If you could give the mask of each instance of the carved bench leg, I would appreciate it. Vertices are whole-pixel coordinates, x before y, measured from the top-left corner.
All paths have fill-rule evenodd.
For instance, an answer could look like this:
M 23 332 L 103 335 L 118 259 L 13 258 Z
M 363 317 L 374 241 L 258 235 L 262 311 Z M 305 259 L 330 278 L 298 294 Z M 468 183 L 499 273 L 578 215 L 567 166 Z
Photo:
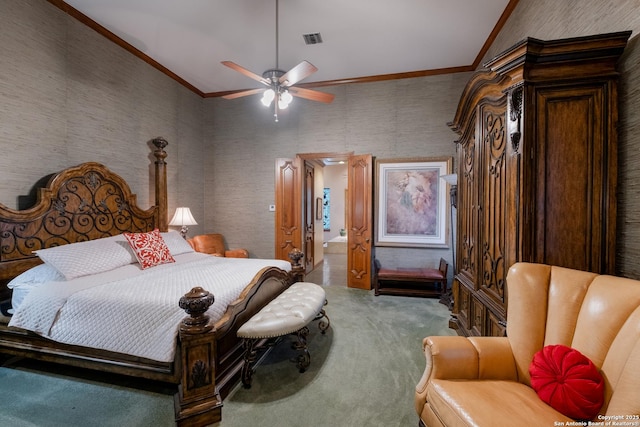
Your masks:
M 301 350 L 302 352 L 295 360 L 300 373 L 304 373 L 310 364 L 310 354 L 307 348 L 307 338 L 309 331 L 307 325 L 299 330 L 295 333 L 299 342 L 293 344 L 293 348 L 297 350 Z
M 244 338 L 242 344 L 245 351 L 244 356 L 244 362 L 241 373 L 241 377 L 244 388 L 251 388 L 252 377 L 254 370 L 252 365 L 256 360 L 257 354 L 257 350 L 255 349 L 255 345 L 258 340 L 256 339 Z
M 326 313 L 324 309 L 322 309 L 319 313 L 314 320 L 319 320 L 324 318 L 327 321 L 323 321 L 321 320 L 318 324 L 318 326 L 322 334 L 325 334 L 328 329 L 330 326 L 330 320 Z M 325 306 L 327 304 L 326 300 L 325 302 Z

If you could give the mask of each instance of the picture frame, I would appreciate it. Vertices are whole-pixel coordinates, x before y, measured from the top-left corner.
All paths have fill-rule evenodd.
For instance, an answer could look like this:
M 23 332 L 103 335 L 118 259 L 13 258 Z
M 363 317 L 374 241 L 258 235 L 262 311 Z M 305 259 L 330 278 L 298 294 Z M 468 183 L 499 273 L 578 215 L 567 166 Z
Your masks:
M 319 197 L 317 197 L 316 200 L 316 220 L 322 220 L 323 218 L 323 199 Z
M 426 248 L 448 248 L 447 182 L 440 177 L 450 174 L 453 161 L 451 157 L 437 157 L 433 158 L 376 159 L 375 204 L 376 219 L 375 224 L 375 246 L 417 247 Z

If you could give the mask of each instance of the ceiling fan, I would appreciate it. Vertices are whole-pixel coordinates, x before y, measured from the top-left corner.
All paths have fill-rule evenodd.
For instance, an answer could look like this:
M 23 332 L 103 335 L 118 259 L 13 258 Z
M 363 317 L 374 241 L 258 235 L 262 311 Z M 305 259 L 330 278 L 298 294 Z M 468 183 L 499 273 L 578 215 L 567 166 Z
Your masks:
M 262 103 L 269 108 L 273 101 L 275 122 L 278 122 L 278 111 L 286 108 L 292 100 L 294 96 L 309 100 L 327 103 L 331 103 L 334 98 L 333 94 L 318 91 L 294 86 L 294 85 L 317 71 L 317 67 L 305 60 L 286 72 L 279 69 L 278 62 L 278 18 L 279 0 L 276 0 L 276 64 L 275 68 L 264 71 L 261 76 L 231 61 L 222 61 L 222 64 L 242 74 L 267 86 L 267 90 L 263 88 L 244 90 L 223 96 L 224 99 L 233 99 L 263 92 Z

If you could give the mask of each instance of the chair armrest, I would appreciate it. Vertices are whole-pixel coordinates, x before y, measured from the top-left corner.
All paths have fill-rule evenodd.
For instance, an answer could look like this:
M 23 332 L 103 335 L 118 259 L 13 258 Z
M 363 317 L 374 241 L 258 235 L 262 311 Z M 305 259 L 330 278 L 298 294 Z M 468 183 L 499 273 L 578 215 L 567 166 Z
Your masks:
M 249 258 L 249 254 L 247 250 L 245 249 L 231 249 L 225 251 L 225 257 L 242 258 Z
M 426 366 L 422 377 L 416 387 L 415 405 L 419 414 L 426 403 L 427 386 L 432 379 L 461 379 L 472 380 L 476 379 L 517 380 L 517 371 L 514 357 L 507 337 L 478 337 L 444 336 L 430 336 L 423 339 L 423 349 L 426 361 Z
M 431 367 L 430 378 L 449 379 L 484 379 L 517 380 L 517 372 L 514 357 L 507 337 L 477 337 L 445 336 L 434 336 L 423 339 L 423 348 L 429 369 Z

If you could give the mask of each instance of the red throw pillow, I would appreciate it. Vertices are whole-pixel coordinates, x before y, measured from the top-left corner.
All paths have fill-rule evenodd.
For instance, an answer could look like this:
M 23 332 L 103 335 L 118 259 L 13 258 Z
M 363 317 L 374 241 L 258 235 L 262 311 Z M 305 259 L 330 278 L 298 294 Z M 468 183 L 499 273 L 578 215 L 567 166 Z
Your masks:
M 158 229 L 154 229 L 153 231 L 145 233 L 123 233 L 134 252 L 138 261 L 143 269 L 166 263 L 171 263 L 176 262 L 167 246 Z
M 598 413 L 604 402 L 604 379 L 595 365 L 579 351 L 563 345 L 551 345 L 545 347 L 535 354 L 529 369 L 532 387 L 541 399 L 562 414 L 577 420 L 592 420 Z

